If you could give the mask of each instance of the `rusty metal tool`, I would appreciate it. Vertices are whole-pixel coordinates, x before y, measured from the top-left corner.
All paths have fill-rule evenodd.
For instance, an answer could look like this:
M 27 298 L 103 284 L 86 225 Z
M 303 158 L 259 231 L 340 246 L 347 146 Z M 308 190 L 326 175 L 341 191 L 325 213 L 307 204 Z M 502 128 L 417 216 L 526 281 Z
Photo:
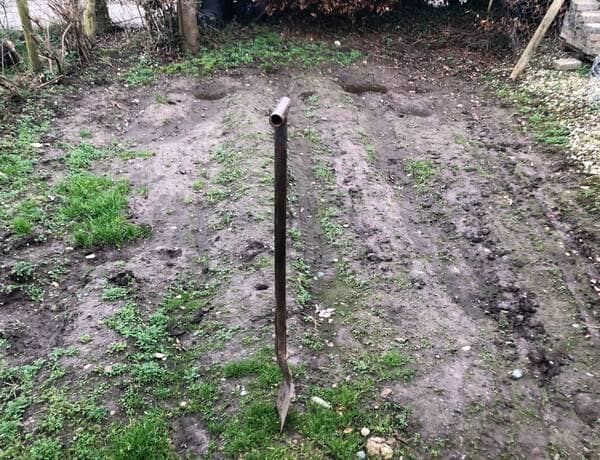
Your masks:
M 288 97 L 283 97 L 279 102 L 270 116 L 270 123 L 274 130 L 274 145 L 275 149 L 274 168 L 275 189 L 274 230 L 275 256 L 274 266 L 275 270 L 275 348 L 278 365 L 282 373 L 283 380 L 279 390 L 277 401 L 277 408 L 280 419 L 280 431 L 284 428 L 291 401 L 294 396 L 294 387 L 291 374 L 287 360 L 287 318 L 286 295 L 286 242 L 287 232 L 286 227 L 288 174 L 287 173 L 287 117 L 291 101 Z

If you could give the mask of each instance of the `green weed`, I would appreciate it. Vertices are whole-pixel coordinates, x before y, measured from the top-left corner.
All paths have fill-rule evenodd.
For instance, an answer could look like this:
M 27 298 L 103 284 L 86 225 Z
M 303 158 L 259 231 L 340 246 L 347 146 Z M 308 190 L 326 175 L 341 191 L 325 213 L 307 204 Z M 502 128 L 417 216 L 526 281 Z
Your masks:
M 18 216 L 12 219 L 10 223 L 10 227 L 13 233 L 20 236 L 25 236 L 29 235 L 33 233 L 33 227 L 32 223 L 25 218 L 26 217 Z
M 186 73 L 184 74 L 208 75 L 220 70 L 226 70 L 248 66 L 254 66 L 266 72 L 274 72 L 284 67 L 292 66 L 304 68 L 313 68 L 324 64 L 331 63 L 341 66 L 346 66 L 361 58 L 361 52 L 356 50 L 348 51 L 338 50 L 320 42 L 302 43 L 296 43 L 285 39 L 277 33 L 254 28 L 252 39 L 231 41 L 225 40 L 215 40 L 215 43 L 226 43 L 224 45 L 207 48 L 201 50 L 199 57 L 190 58 L 183 61 L 162 66 L 161 71 L 167 74 Z
M 151 84 L 158 78 L 159 74 L 158 68 L 151 65 L 146 58 L 142 58 L 135 66 L 124 73 L 121 78 L 127 85 L 131 87 L 146 86 Z
M 373 164 L 377 160 L 378 156 L 377 152 L 375 148 L 372 144 L 368 135 L 365 131 L 361 129 L 358 132 L 360 139 L 364 149 L 367 154 L 367 158 L 369 162 Z
M 102 296 L 102 300 L 107 301 L 111 301 L 126 300 L 129 295 L 129 289 L 125 287 L 117 286 L 108 286 L 103 289 Z
M 341 244 L 340 238 L 343 236 L 343 227 L 334 220 L 339 216 L 339 210 L 333 207 L 329 207 L 321 211 L 320 216 L 320 222 L 324 237 L 328 243 L 337 246 Z
M 10 278 L 18 282 L 27 282 L 32 280 L 36 269 L 36 265 L 30 262 L 26 261 L 19 261 L 14 264 L 11 269 L 9 274 Z
M 297 273 L 293 280 L 293 285 L 296 292 L 296 301 L 300 306 L 305 307 L 308 305 L 312 298 L 310 290 L 311 276 L 310 268 L 303 259 L 298 259 L 291 264 Z
M 124 182 L 116 182 L 106 177 L 95 176 L 87 173 L 72 174 L 57 187 L 57 191 L 62 197 L 59 213 L 71 229 L 75 243 L 83 247 L 102 246 L 118 246 L 146 236 L 150 233 L 147 228 L 128 222 L 125 214 L 128 201 L 129 186 Z
M 313 351 L 321 351 L 324 347 L 323 339 L 322 339 L 315 333 L 309 332 L 305 332 L 301 338 L 300 343 L 305 347 Z
M 406 174 L 413 179 L 418 192 L 424 192 L 428 190 L 431 184 L 432 179 L 435 177 L 435 169 L 431 160 L 416 160 L 408 159 L 404 161 L 404 169 Z

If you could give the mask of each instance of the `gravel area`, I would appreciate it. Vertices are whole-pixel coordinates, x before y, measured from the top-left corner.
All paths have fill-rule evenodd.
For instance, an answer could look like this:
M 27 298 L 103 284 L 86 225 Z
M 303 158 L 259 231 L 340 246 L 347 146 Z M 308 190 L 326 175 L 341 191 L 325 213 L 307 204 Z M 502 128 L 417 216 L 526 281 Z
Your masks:
M 580 163 L 585 172 L 596 175 L 600 175 L 600 80 L 582 71 L 564 72 L 546 69 L 530 71 L 522 81 L 521 88 L 537 95 L 570 130 L 569 148 L 573 159 Z

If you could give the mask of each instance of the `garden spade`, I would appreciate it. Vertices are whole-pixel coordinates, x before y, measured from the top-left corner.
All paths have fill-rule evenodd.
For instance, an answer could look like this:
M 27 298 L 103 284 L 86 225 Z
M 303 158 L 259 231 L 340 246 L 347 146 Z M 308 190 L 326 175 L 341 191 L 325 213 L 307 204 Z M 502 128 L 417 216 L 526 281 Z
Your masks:
M 270 117 L 270 124 L 275 128 L 274 141 L 275 150 L 274 167 L 275 191 L 274 211 L 275 275 L 274 289 L 275 293 L 275 348 L 278 365 L 282 373 L 283 380 L 279 390 L 277 401 L 277 407 L 280 419 L 280 430 L 283 431 L 291 401 L 294 395 L 294 387 L 290 370 L 287 361 L 287 319 L 286 296 L 286 229 L 287 195 L 287 116 L 291 100 L 287 97 L 283 97 L 279 102 Z

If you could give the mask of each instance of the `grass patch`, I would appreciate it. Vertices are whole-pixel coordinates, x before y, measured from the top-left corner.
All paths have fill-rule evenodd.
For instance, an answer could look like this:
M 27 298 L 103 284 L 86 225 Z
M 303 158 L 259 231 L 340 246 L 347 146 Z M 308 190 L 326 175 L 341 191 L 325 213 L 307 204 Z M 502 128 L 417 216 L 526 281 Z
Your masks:
M 149 158 L 155 154 L 147 150 L 138 150 L 134 149 L 129 145 L 114 141 L 105 147 L 96 147 L 93 145 L 82 141 L 78 146 L 68 148 L 68 153 L 65 159 L 65 163 L 71 171 L 86 170 L 92 166 L 93 161 L 110 158 L 117 158 L 125 161 L 136 158 Z
M 128 199 L 129 185 L 124 182 L 116 182 L 106 177 L 95 176 L 87 173 L 72 174 L 57 187 L 57 191 L 61 196 L 61 204 L 59 212 L 63 219 L 70 227 L 74 241 L 80 246 L 88 248 L 95 246 L 119 246 L 127 242 L 134 241 L 149 234 L 150 229 L 128 222 L 126 215 Z
M 334 220 L 339 216 L 340 213 L 338 209 L 334 207 L 328 207 L 320 212 L 320 222 L 322 231 L 327 242 L 335 246 L 340 245 L 340 239 L 343 235 L 343 227 Z
M 177 458 L 170 445 L 167 422 L 159 415 L 155 414 L 151 414 L 140 419 L 134 421 L 125 427 L 117 425 L 113 427 L 110 437 L 108 441 L 109 446 L 102 455 L 103 458 L 108 458 L 112 460 L 165 460 Z
M 261 452 L 264 448 L 271 445 L 280 438 L 279 429 L 279 419 L 275 408 L 271 402 L 261 401 L 256 401 L 241 409 L 227 425 L 222 435 L 224 444 L 224 453 L 230 458 L 238 458 L 242 456 L 245 458 L 252 458 L 256 459 L 265 458 Z
M 505 82 L 496 80 L 488 77 L 487 81 L 495 95 L 499 98 L 516 106 L 519 112 L 526 122 L 527 131 L 529 131 L 537 142 L 557 147 L 563 147 L 569 145 L 570 130 L 563 121 L 559 120 L 552 110 L 532 92 L 524 88 L 514 88 Z
M 368 426 L 374 434 L 386 436 L 396 432 L 406 431 L 410 415 L 410 410 L 398 404 L 386 402 L 377 410 L 373 410 L 367 407 L 374 388 L 369 379 L 350 384 L 345 383 L 334 389 L 313 387 L 310 395 L 319 397 L 332 404 L 330 409 L 309 402 L 304 412 L 293 415 L 292 422 L 297 428 L 299 432 L 316 444 L 333 458 L 348 459 L 356 457 L 356 452 L 363 449 L 364 439 L 359 433 L 360 427 Z
M 36 118 L 29 116 L 24 116 L 8 129 L 6 134 L 0 135 L 0 201 L 3 205 L 0 209 L 0 224 L 8 229 L 14 234 L 21 237 L 33 234 L 36 230 L 37 225 L 46 221 L 46 216 L 44 211 L 40 206 L 42 202 L 47 200 L 47 186 L 45 182 L 40 180 L 35 173 L 35 166 L 38 160 L 40 148 L 42 148 L 41 139 L 48 129 L 48 122 L 40 119 L 49 115 L 41 109 L 36 112 Z
M 146 86 L 151 84 L 157 79 L 159 75 L 157 66 L 151 63 L 147 57 L 143 56 L 137 61 L 136 65 L 122 74 L 121 79 L 126 84 L 131 87 Z
M 223 368 L 223 374 L 225 378 L 234 378 L 238 379 L 253 376 L 257 376 L 257 383 L 264 388 L 270 388 L 275 386 L 279 383 L 281 374 L 279 368 L 270 360 L 270 353 L 262 353 L 255 357 L 240 361 L 227 363 Z
M 585 180 L 583 185 L 577 196 L 577 202 L 591 214 L 595 216 L 600 216 L 600 179 L 592 176 Z
M 111 301 L 126 300 L 129 295 L 129 289 L 125 287 L 117 286 L 108 286 L 103 289 L 102 296 L 102 300 L 107 301 Z
M 342 51 L 322 42 L 296 42 L 290 39 L 283 38 L 280 34 L 255 26 L 251 31 L 253 38 L 228 40 L 226 35 L 234 33 L 234 29 L 230 28 L 222 32 L 223 38 L 217 38 L 213 42 L 224 44 L 205 48 L 200 51 L 199 56 L 163 66 L 160 70 L 167 74 L 173 74 L 180 73 L 198 75 L 208 75 L 220 70 L 228 70 L 245 66 L 256 67 L 265 72 L 275 72 L 282 68 L 290 66 L 306 69 L 312 68 L 325 64 L 332 64 L 342 66 L 346 66 L 360 59 L 362 53 L 356 50 Z M 135 74 L 140 75 L 140 68 Z
M 365 131 L 361 129 L 358 132 L 360 139 L 364 149 L 367 154 L 367 158 L 370 164 L 375 163 L 378 157 L 377 152 L 375 148 L 372 144 L 368 135 Z
M 295 297 L 296 301 L 300 306 L 305 307 L 310 303 L 312 296 L 310 289 L 311 279 L 311 270 L 309 265 L 302 259 L 298 259 L 291 264 L 296 271 L 296 275 L 293 279 L 293 285 L 296 295 Z
M 409 159 L 404 161 L 404 170 L 407 175 L 412 178 L 412 179 L 418 192 L 424 192 L 429 189 L 432 180 L 436 175 L 432 160 L 413 160 Z

